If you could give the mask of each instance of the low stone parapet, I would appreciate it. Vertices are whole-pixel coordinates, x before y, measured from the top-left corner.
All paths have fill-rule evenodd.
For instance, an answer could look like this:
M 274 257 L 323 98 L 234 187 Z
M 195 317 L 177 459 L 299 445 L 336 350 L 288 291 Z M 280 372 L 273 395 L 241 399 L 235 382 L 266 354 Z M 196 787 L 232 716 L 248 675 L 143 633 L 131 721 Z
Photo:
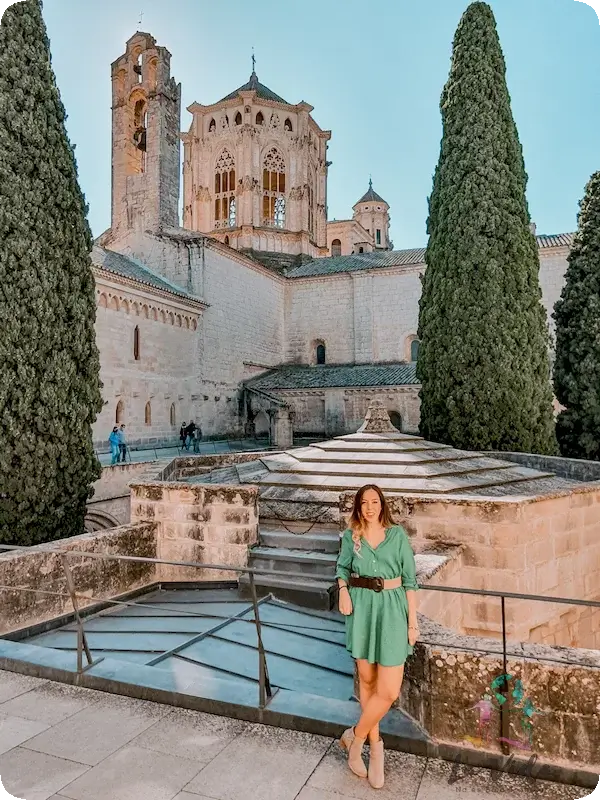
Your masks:
M 144 522 L 56 541 L 31 548 L 0 554 L 0 588 L 0 601 L 0 635 L 49 621 L 72 612 L 73 608 L 68 590 L 65 572 L 61 558 L 61 552 L 76 551 L 153 558 L 157 558 L 157 545 L 156 526 L 152 523 Z M 150 563 L 71 557 L 68 561 L 81 610 L 103 599 L 109 599 L 155 583 L 158 579 L 158 565 Z
M 258 487 L 246 485 L 190 484 L 172 482 L 156 481 L 131 484 L 132 500 L 132 520 L 139 522 L 154 522 L 156 526 L 159 558 L 169 561 L 191 561 L 204 564 L 221 564 L 233 567 L 245 567 L 248 563 L 248 548 L 258 541 Z M 161 581 L 237 580 L 236 571 L 203 570 L 162 565 Z
M 509 644 L 507 650 L 507 669 L 504 673 L 501 648 L 496 640 L 461 636 L 427 619 L 421 619 L 421 640 L 416 644 L 414 655 L 407 661 L 404 685 L 397 706 L 408 712 L 436 739 L 492 752 L 501 752 L 502 742 L 498 678 L 508 675 L 508 699 L 504 704 L 508 718 L 508 748 L 518 756 L 600 771 L 600 652 L 529 644 Z

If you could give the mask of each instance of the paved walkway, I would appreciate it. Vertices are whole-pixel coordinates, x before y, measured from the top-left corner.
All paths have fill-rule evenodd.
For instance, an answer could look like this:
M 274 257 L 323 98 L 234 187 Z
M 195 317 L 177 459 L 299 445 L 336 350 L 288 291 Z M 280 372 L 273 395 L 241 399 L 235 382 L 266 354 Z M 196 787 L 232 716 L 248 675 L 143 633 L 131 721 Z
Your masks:
M 387 782 L 384 790 L 373 791 L 366 782 L 350 774 L 336 742 L 328 738 L 277 729 L 102 693 L 0 671 L 0 778 L 7 792 L 25 800 L 246 800 L 420 800 L 568 800 L 591 796 L 589 790 L 527 779 L 481 769 L 455 770 L 446 762 L 393 752 L 387 753 Z

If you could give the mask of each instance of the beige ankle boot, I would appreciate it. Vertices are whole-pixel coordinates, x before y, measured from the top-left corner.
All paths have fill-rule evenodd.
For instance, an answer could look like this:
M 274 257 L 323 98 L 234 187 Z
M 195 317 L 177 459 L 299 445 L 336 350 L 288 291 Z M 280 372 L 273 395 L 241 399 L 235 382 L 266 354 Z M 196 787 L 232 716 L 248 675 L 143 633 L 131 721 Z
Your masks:
M 379 789 L 384 786 L 384 747 L 383 742 L 380 738 L 378 741 L 370 745 L 370 755 L 368 771 L 368 779 L 372 788 Z
M 340 746 L 348 752 L 348 766 L 353 773 L 360 777 L 367 777 L 367 769 L 362 758 L 362 748 L 366 739 L 360 739 L 355 736 L 354 728 L 348 728 L 343 734 L 340 740 Z

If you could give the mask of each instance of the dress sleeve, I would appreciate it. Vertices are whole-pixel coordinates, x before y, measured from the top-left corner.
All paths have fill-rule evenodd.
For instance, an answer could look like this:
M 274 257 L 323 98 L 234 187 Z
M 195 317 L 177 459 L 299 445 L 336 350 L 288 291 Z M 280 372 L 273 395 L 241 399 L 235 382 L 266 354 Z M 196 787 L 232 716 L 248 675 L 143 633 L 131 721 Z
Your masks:
M 410 590 L 419 590 L 420 588 L 417 582 L 416 573 L 416 567 L 414 553 L 408 536 L 405 530 L 401 527 L 402 533 L 401 553 L 402 575 L 402 583 L 404 588 Z
M 337 561 L 335 579 L 340 578 L 348 582 L 350 577 L 353 555 L 353 544 L 350 532 L 346 530 L 342 536 L 340 550 Z

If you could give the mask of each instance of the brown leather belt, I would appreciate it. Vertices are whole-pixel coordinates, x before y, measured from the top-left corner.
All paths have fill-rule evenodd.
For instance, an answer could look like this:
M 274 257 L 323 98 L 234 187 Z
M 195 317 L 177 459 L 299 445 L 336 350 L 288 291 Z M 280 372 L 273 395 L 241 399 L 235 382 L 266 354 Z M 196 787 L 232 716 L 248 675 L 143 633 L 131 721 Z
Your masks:
M 349 577 L 349 587 L 364 588 L 372 590 L 378 593 L 384 590 L 396 589 L 402 586 L 402 578 L 400 577 L 393 579 L 384 579 L 380 577 L 361 577 L 353 575 Z

